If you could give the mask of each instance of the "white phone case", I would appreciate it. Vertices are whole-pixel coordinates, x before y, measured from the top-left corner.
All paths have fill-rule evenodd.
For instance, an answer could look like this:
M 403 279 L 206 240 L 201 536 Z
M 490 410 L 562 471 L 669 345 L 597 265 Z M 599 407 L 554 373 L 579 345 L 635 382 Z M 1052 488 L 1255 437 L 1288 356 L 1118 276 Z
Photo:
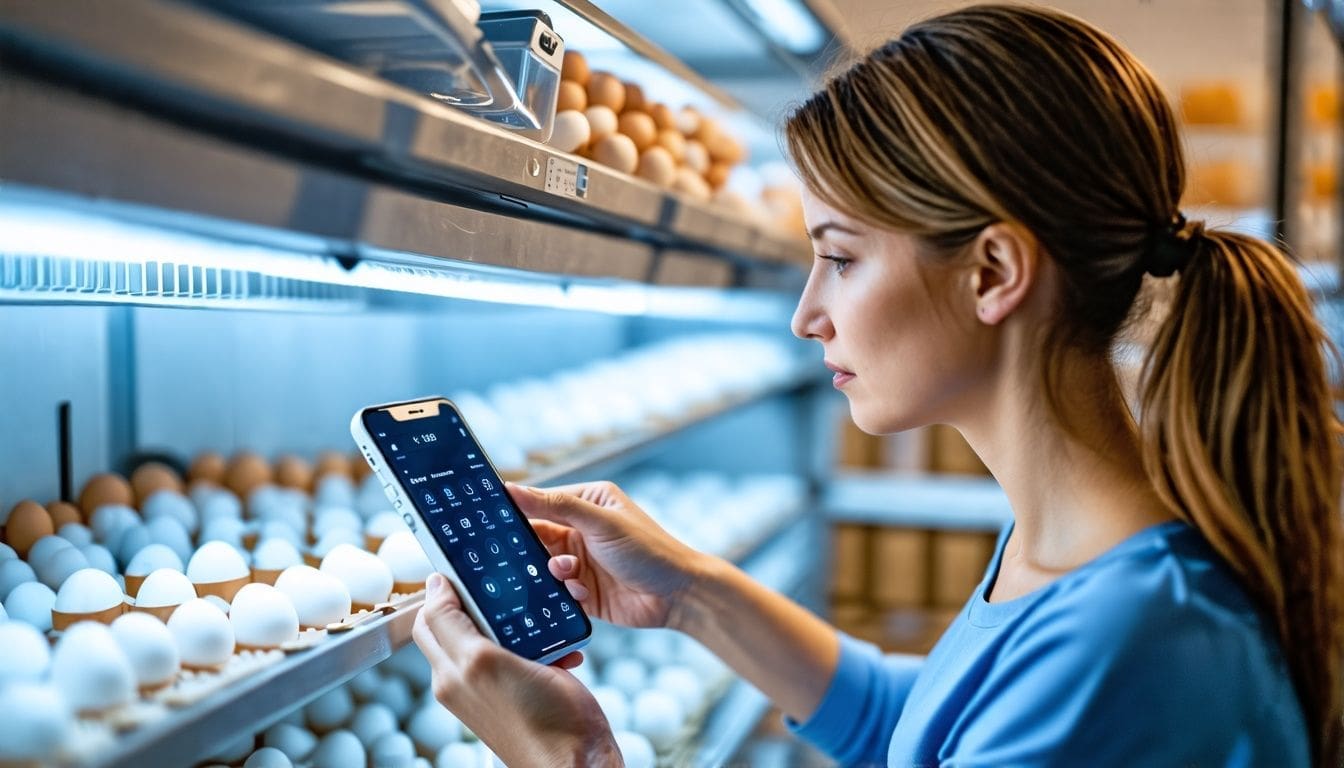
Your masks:
M 459 416 L 459 425 L 465 429 L 477 446 L 481 445 L 457 408 L 448 398 L 435 396 L 362 408 L 352 416 L 350 431 L 362 454 L 381 483 L 393 510 L 400 514 L 420 544 L 434 569 L 448 578 L 455 588 L 465 609 L 483 635 L 495 642 L 500 643 L 473 596 L 453 567 L 429 528 L 430 524 L 411 501 L 401 482 L 390 468 L 363 422 L 364 412 L 424 402 L 446 402 Z M 591 637 L 591 630 L 588 636 L 550 652 L 535 661 L 546 664 L 554 661 L 585 646 Z M 498 472 L 481 446 L 481 455 L 498 477 Z

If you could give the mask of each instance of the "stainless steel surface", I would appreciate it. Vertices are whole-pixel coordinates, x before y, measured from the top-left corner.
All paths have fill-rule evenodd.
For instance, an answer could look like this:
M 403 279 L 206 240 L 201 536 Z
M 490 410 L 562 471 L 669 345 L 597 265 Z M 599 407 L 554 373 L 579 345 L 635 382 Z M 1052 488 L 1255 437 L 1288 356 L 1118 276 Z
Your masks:
M 18 71 L 0 70 L 0 178 L 79 193 L 185 209 L 267 225 L 321 230 L 322 235 L 347 237 L 371 185 L 398 187 L 429 199 L 454 198 L 507 213 L 513 219 L 552 219 L 574 229 L 603 229 L 670 247 L 801 264 L 809 253 L 802 242 L 763 231 L 757 225 L 523 138 L 309 51 L 188 6 L 153 0 L 126 0 L 117 4 L 0 2 L 0 43 L 8 60 L 39 68 L 42 77 L 80 85 L 83 91 L 117 96 L 111 102 L 67 91 Z M 548 191 L 542 169 L 553 158 L 587 165 L 589 192 L 584 198 Z
M 939 529 L 974 530 L 997 532 L 1011 519 L 1012 512 L 1005 494 L 993 479 L 975 476 L 944 476 L 906 475 L 884 472 L 846 472 L 837 474 L 827 486 L 821 502 L 829 519 L 842 522 Z

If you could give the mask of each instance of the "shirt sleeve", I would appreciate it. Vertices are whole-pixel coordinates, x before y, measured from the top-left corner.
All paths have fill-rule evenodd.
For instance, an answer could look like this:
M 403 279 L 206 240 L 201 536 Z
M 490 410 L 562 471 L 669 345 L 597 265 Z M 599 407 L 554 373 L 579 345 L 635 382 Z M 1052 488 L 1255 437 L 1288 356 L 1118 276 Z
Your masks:
M 884 656 L 878 648 L 841 633 L 840 652 L 836 671 L 818 708 L 805 723 L 799 723 L 786 716 L 785 723 L 794 733 L 845 765 L 885 765 L 893 731 L 923 662 L 923 657 L 897 654 Z

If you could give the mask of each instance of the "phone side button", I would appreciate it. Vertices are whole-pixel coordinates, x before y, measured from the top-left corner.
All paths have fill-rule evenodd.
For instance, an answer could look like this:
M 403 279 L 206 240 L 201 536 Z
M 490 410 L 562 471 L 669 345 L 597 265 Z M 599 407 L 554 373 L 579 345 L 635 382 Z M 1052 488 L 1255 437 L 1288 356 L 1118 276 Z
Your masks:
M 389 484 L 383 484 L 383 491 L 389 502 L 395 502 L 397 498 L 397 493 L 393 485 Z

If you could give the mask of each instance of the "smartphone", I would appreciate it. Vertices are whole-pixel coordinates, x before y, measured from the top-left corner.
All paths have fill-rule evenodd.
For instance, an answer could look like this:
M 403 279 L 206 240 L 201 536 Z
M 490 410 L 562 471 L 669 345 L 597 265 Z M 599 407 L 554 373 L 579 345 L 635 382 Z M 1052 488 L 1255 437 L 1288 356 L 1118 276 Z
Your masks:
M 453 403 L 442 396 L 362 408 L 351 420 L 351 434 L 382 485 L 395 511 L 401 514 L 436 569 L 454 584 L 466 610 L 484 635 L 525 658 L 547 664 L 587 644 L 592 624 L 564 585 L 547 568 L 549 554 L 530 525 L 503 488 L 503 481 Z

